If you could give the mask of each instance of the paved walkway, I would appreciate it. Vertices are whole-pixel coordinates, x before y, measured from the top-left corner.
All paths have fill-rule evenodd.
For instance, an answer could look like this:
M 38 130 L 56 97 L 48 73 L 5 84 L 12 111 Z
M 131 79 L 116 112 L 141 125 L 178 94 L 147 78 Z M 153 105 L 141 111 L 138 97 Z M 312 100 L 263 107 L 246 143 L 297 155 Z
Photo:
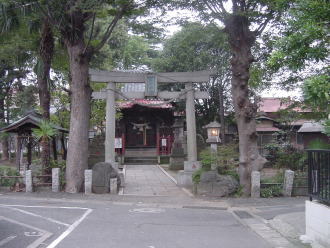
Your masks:
M 125 182 L 124 195 L 129 195 L 152 196 L 186 196 L 186 194 L 156 165 L 126 165 L 126 175 Z

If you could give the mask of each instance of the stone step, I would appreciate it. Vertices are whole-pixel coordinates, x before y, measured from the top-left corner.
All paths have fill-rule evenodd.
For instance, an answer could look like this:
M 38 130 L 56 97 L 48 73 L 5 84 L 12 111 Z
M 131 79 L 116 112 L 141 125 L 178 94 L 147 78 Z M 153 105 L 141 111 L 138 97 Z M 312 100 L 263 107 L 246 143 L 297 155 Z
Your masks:
M 157 152 L 156 148 L 130 148 L 125 150 L 125 157 L 155 157 L 157 156 Z
M 125 157 L 125 164 L 157 164 L 158 162 L 158 161 L 157 157 Z

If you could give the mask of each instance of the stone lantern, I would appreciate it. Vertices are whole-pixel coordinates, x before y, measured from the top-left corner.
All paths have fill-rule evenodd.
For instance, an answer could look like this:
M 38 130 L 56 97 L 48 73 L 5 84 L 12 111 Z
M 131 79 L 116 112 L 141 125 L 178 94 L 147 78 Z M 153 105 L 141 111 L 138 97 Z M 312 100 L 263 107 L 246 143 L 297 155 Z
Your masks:
M 207 129 L 207 135 L 208 137 L 206 141 L 208 143 L 211 145 L 211 150 L 215 152 L 217 151 L 217 144 L 221 142 L 219 135 L 220 134 L 220 130 L 221 124 L 216 121 L 214 121 L 204 126 L 205 129 Z

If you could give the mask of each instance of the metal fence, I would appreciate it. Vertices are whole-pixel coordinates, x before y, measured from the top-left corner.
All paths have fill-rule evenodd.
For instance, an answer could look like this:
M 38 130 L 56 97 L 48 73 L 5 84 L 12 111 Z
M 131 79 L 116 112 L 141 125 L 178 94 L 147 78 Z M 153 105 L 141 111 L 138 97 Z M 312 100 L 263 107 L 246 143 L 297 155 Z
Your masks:
M 307 150 L 308 154 L 308 188 L 310 200 L 316 199 L 330 206 L 330 150 Z

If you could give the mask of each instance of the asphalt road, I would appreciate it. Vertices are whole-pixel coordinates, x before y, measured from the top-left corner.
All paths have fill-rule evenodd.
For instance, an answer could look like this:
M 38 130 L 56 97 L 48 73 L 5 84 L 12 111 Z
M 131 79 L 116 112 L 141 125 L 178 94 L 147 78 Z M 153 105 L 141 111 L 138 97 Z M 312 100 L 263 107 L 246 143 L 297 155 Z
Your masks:
M 8 197 L 0 194 L 0 247 L 10 247 L 14 248 L 27 247 L 33 248 L 40 247 L 101 248 L 105 247 L 124 248 L 264 248 L 271 247 L 267 242 L 247 227 L 243 225 L 235 218 L 231 212 L 222 209 L 192 208 L 172 207 L 159 205 L 157 206 L 145 204 L 125 202 L 99 201 L 72 201 L 65 199 L 28 199 L 20 197 Z

